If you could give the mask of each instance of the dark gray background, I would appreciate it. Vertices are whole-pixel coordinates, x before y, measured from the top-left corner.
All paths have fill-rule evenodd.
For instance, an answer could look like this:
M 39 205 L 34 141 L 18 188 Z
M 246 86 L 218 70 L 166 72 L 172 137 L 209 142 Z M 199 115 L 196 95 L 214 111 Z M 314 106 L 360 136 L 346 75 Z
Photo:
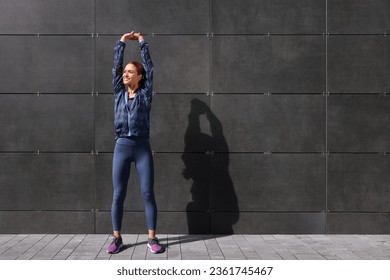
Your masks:
M 0 0 L 0 233 L 111 233 L 110 211 L 112 194 L 111 171 L 114 138 L 111 78 L 113 47 L 122 34 L 132 30 L 144 32 L 155 66 L 154 95 L 151 126 L 151 141 L 155 164 L 155 191 L 159 209 L 158 232 L 171 233 L 390 233 L 390 63 L 390 1 L 386 0 L 163 0 L 67 0 Z M 136 173 L 133 165 L 126 199 L 123 231 L 129 233 L 145 233 L 146 225 Z M 136 42 L 128 42 L 124 60 L 141 59 Z M 196 118 L 188 118 L 191 111 Z

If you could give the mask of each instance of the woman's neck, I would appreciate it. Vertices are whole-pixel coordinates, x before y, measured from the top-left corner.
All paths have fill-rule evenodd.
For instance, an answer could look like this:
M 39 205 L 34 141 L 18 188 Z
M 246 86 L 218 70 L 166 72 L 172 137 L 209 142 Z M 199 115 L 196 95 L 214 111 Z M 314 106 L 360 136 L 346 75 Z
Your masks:
M 129 86 L 128 87 L 128 92 L 129 96 L 135 96 L 136 92 L 138 88 L 138 86 L 136 85 L 131 85 Z

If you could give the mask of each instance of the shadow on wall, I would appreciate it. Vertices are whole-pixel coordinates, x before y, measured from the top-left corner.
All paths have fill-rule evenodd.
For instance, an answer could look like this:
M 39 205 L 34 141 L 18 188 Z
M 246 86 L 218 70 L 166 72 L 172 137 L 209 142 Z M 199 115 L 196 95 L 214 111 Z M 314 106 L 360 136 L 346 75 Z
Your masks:
M 233 234 L 233 225 L 239 220 L 239 209 L 236 195 L 232 181 L 229 174 L 229 150 L 223 132 L 222 126 L 219 120 L 205 103 L 198 99 L 191 100 L 191 110 L 188 116 L 189 123 L 185 135 L 185 147 L 182 157 L 185 167 L 182 174 L 186 180 L 193 179 L 193 184 L 191 188 L 192 201 L 188 203 L 186 210 L 187 212 L 189 234 L 203 233 Z M 211 135 L 207 134 L 201 132 L 200 119 L 200 115 L 205 115 L 210 125 Z M 210 152 L 202 154 L 196 153 L 196 151 L 208 151 Z M 208 221 L 203 221 L 201 217 L 207 217 Z M 211 151 L 219 151 L 214 153 L 210 156 Z M 208 213 L 202 216 L 201 213 Z

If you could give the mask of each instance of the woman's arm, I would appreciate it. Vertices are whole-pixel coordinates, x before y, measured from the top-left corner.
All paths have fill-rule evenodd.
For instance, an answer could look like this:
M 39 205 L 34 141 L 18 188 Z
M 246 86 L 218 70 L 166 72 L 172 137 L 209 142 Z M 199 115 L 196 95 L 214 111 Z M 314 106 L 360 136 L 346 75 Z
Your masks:
M 143 36 L 139 33 L 134 33 L 133 36 L 136 39 L 138 39 L 141 51 L 141 56 L 142 62 L 143 68 L 144 66 L 145 74 L 144 83 L 148 94 L 152 94 L 153 78 L 153 70 L 154 66 L 152 61 L 151 58 L 148 47 L 148 43 L 144 41 L 144 40 Z
M 123 74 L 123 62 L 124 50 L 126 46 L 124 42 L 120 40 L 121 41 L 117 41 L 114 47 L 114 66 L 112 70 L 113 78 L 112 82 L 112 86 L 114 94 L 116 94 L 120 92 L 125 89 L 125 87 L 123 83 L 122 72 Z
M 114 93 L 116 94 L 124 90 L 125 88 L 123 81 L 122 75 L 123 73 L 123 63 L 124 51 L 126 46 L 125 41 L 127 40 L 134 39 L 134 32 L 130 32 L 132 33 L 127 33 L 122 36 L 120 40 L 116 42 L 114 49 L 114 66 L 112 70 L 113 78 L 112 85 Z

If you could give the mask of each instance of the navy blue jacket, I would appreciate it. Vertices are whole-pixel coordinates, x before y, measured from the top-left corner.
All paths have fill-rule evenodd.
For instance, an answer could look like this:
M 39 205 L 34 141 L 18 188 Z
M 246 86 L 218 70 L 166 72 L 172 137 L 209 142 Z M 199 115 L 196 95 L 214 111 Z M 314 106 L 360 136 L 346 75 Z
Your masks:
M 149 139 L 150 121 L 150 114 L 152 99 L 153 71 L 153 65 L 148 48 L 148 44 L 144 41 L 140 42 L 139 44 L 141 52 L 142 64 L 144 68 L 143 78 L 134 98 L 130 106 L 127 106 L 128 94 L 122 78 L 123 68 L 123 57 L 126 44 L 119 40 L 114 47 L 114 67 L 112 71 L 113 75 L 113 79 L 112 83 L 115 100 L 115 104 L 114 108 L 115 116 L 114 120 L 116 139 L 120 137 L 129 136 L 136 136 Z

